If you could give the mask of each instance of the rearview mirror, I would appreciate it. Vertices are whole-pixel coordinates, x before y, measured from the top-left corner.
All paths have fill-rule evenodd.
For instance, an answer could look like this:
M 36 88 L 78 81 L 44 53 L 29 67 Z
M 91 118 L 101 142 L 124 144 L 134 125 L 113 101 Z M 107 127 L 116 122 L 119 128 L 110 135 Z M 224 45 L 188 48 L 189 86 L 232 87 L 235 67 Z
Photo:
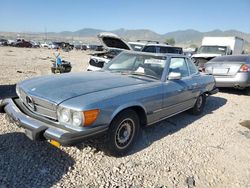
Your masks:
M 181 79 L 181 73 L 177 72 L 170 72 L 168 78 L 168 80 L 177 80 Z

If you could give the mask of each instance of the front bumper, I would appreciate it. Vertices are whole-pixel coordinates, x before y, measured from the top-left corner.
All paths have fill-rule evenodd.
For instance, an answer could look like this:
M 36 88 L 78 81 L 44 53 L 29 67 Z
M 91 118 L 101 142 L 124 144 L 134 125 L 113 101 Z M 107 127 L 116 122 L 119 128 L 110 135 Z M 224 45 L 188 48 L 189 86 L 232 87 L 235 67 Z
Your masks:
M 69 130 L 63 129 L 42 121 L 29 116 L 24 113 L 20 110 L 16 104 L 13 99 L 9 98 L 4 100 L 3 100 L 1 104 L 0 105 L 0 111 L 5 112 L 6 112 L 11 119 L 19 126 L 25 129 L 25 133 L 27 137 L 28 137 L 32 140 L 54 140 L 58 142 L 62 145 L 67 146 L 73 145 L 84 141 L 84 140 L 92 138 L 105 133 L 108 129 L 108 126 L 101 126 L 90 128 L 86 128 L 86 130 L 82 131 Z

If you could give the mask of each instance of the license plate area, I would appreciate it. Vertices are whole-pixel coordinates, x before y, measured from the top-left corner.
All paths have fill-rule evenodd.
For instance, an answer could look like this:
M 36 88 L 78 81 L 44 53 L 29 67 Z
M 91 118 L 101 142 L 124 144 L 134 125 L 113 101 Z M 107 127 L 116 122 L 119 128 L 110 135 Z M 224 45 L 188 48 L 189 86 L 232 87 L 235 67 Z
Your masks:
M 229 69 L 227 68 L 214 68 L 213 70 L 213 74 L 221 75 L 222 73 L 224 75 L 228 73 Z

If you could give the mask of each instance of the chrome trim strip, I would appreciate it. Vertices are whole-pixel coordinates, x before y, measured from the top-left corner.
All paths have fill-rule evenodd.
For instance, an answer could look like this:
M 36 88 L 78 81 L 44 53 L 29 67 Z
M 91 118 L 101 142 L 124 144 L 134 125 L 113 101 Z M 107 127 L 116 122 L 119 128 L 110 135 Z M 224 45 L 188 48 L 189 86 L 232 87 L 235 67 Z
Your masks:
M 195 99 L 196 101 L 196 97 L 194 97 L 190 99 L 177 104 L 176 104 L 162 108 L 156 110 L 152 112 L 152 114 L 155 113 L 159 112 L 166 109 L 171 108 L 178 106 L 180 106 L 182 104 Z
M 185 109 L 178 112 L 165 117 L 155 121 L 151 123 L 147 124 L 147 126 L 149 126 L 156 123 L 166 119 L 173 116 L 183 112 L 187 110 L 192 108 L 193 107 L 189 107 Z

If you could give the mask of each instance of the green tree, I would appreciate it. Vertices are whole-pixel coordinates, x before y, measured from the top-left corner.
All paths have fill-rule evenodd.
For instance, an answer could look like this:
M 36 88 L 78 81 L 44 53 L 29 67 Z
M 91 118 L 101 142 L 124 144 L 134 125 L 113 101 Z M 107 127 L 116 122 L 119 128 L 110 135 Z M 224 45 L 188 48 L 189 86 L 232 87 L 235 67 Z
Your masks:
M 170 45 L 173 45 L 174 47 L 175 43 L 175 39 L 173 38 L 168 38 L 164 41 Z

